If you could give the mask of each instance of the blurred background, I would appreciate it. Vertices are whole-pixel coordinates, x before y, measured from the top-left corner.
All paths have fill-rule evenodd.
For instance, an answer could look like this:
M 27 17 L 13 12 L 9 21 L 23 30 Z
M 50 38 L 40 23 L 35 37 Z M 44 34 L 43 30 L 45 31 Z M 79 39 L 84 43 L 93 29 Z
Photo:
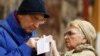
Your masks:
M 100 39 L 100 32 L 99 34 L 100 30 L 100 0 L 44 0 L 45 4 L 46 2 L 45 6 L 49 13 L 51 17 L 49 18 L 51 19 L 47 19 L 47 22 L 43 25 L 41 25 L 39 29 L 37 29 L 38 34 L 39 32 L 39 36 L 46 35 L 53 35 L 53 37 L 56 41 L 57 43 L 57 47 L 60 52 L 64 52 L 65 51 L 64 40 L 64 36 L 63 36 L 65 31 L 65 29 L 64 31 L 66 25 L 68 22 L 77 18 L 83 18 L 83 19 L 88 21 L 92 23 L 95 28 L 97 32 L 97 39 L 95 41 L 94 45 L 98 53 L 100 53 L 100 43 L 99 45 Z M 10 12 L 15 9 L 17 9 L 20 4 L 22 0 L 0 0 L 0 20 L 5 19 L 9 12 Z

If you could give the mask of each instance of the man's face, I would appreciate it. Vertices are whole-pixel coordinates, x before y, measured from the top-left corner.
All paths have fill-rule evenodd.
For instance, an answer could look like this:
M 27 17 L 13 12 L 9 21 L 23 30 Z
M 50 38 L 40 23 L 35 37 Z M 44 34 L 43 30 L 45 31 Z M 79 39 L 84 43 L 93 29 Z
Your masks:
M 34 30 L 40 26 L 38 25 L 44 24 L 45 21 L 44 16 L 45 15 L 39 14 L 36 14 L 32 15 L 22 15 L 22 16 L 19 20 L 20 24 L 22 28 L 22 30 L 23 28 L 26 33 L 30 33 Z

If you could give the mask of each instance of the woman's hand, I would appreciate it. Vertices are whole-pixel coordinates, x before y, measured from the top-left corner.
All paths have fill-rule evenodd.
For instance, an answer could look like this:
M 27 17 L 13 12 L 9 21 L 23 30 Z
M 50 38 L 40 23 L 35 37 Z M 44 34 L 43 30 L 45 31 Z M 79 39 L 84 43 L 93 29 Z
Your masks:
M 57 49 L 55 40 L 51 39 L 50 42 L 52 50 L 56 50 Z
M 60 56 L 56 46 L 56 44 L 55 40 L 51 39 L 50 43 L 51 45 L 53 56 Z

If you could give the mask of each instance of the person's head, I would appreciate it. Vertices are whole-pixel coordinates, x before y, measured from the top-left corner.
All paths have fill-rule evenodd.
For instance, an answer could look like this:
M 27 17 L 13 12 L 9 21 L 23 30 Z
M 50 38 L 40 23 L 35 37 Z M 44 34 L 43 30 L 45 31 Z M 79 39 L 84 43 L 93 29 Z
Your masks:
M 84 20 L 76 19 L 76 20 L 69 22 L 67 26 L 65 35 L 64 36 L 66 44 L 66 47 L 70 49 L 76 48 L 78 45 L 85 44 L 89 44 L 93 46 L 93 41 L 95 40 L 96 36 L 96 32 L 94 28 L 91 23 L 88 22 Z
M 38 25 L 44 24 L 46 18 L 49 18 L 49 16 L 45 8 L 45 5 L 43 1 L 41 0 L 23 0 L 17 11 L 17 16 L 20 26 L 21 24 L 22 30 L 23 28 L 26 33 L 30 33 L 34 30 L 40 26 Z

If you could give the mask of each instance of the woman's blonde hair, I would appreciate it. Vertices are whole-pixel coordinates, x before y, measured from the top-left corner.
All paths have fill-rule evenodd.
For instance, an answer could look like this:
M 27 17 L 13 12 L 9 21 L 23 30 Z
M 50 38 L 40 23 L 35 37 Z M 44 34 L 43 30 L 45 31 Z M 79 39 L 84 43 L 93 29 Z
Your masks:
M 67 26 L 68 27 L 72 26 L 77 28 L 80 29 L 86 38 L 87 39 L 87 43 L 93 46 L 94 41 L 96 38 L 96 33 L 95 29 L 91 23 L 87 21 L 79 19 L 76 19 L 76 20 L 69 22 Z

